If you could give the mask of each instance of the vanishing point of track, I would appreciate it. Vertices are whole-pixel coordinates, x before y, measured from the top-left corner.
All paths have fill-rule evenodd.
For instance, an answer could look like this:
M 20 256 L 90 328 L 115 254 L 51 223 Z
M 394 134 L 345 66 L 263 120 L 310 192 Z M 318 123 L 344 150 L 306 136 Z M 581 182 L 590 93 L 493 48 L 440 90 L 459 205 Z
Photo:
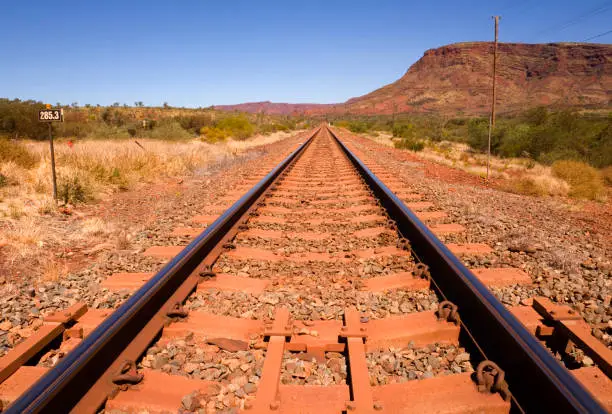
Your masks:
M 261 165 L 268 173 L 219 217 L 199 216 L 193 221 L 208 224 L 206 228 L 179 228 L 174 235 L 194 238 L 188 246 L 152 247 L 146 255 L 173 258 L 156 274 L 116 274 L 106 281 L 109 288 L 136 288 L 127 301 L 111 314 L 89 310 L 82 303 L 46 318 L 44 326 L 0 360 L 0 397 L 9 403 L 6 412 L 178 412 L 390 412 L 602 412 L 610 405 L 611 351 L 591 336 L 587 324 L 570 309 L 536 297 L 531 307 L 506 309 L 485 286 L 519 281 L 526 275 L 517 269 L 467 269 L 457 255 L 487 253 L 487 246 L 464 243 L 444 244 L 434 235 L 461 232 L 461 226 L 435 221 L 443 216 L 417 194 L 407 192 L 383 167 L 369 164 L 368 156 L 325 124 L 304 136 L 300 145 L 276 166 Z M 591 357 L 597 366 L 568 371 L 552 354 L 568 352 L 573 346 Z M 247 302 L 254 297 L 265 297 L 266 308 L 256 306 L 238 315 L 220 303 L 231 295 Z M 155 357 L 169 343 L 183 346 L 180 376 L 166 359 Z M 37 366 L 40 356 L 51 347 L 65 349 L 67 354 L 52 368 Z M 392 303 L 392 312 L 382 312 L 378 305 L 383 299 Z M 303 303 L 322 303 L 321 312 Z M 439 355 L 451 355 L 440 369 Z M 426 362 L 424 367 L 417 356 L 426 354 Z

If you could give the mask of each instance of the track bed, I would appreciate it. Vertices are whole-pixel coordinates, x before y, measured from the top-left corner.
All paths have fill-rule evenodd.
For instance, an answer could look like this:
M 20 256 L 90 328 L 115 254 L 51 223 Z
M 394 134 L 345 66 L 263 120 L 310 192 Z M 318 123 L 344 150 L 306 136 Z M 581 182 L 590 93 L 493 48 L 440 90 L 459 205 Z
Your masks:
M 109 290 L 135 292 L 116 312 L 87 309 L 77 305 L 48 319 L 42 333 L 14 349 L 0 361 L 5 376 L 0 385 L 0 395 L 13 411 L 68 408 L 81 412 L 205 412 L 500 412 L 547 407 L 598 410 L 611 407 L 610 351 L 591 335 L 587 325 L 565 308 L 536 297 L 524 301 L 524 306 L 504 308 L 484 286 L 500 289 L 530 281 L 520 269 L 491 267 L 466 270 L 457 257 L 485 256 L 491 252 L 490 246 L 467 243 L 461 226 L 450 223 L 434 204 L 407 190 L 380 166 L 366 167 L 367 154 L 361 154 L 325 125 L 304 138 L 304 143 L 276 167 L 262 166 L 269 174 L 260 181 L 247 182 L 228 197 L 236 202 L 227 212 L 196 215 L 190 224 L 158 239 L 169 243 L 149 248 L 143 255 L 157 259 L 173 259 L 158 273 L 117 273 L 104 282 Z M 572 351 L 590 355 L 597 364 L 582 369 L 571 356 Z M 550 351 L 556 352 L 573 374 L 556 361 Z M 553 399 L 543 404 L 542 396 Z M 434 235 L 448 242 L 444 246 Z M 41 377 L 30 391 L 25 390 Z

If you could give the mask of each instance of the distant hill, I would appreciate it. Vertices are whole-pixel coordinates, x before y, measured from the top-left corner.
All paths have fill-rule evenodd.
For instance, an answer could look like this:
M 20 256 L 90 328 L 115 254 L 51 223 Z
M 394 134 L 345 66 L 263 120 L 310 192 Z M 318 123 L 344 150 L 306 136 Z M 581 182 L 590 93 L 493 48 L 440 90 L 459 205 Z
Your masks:
M 239 111 L 253 113 L 258 113 L 262 112 L 268 114 L 285 115 L 309 113 L 315 111 L 320 111 L 324 112 L 328 110 L 333 109 L 333 105 L 319 104 L 301 104 L 279 103 L 273 103 L 269 101 L 263 101 L 261 102 L 255 102 L 230 105 L 218 105 L 214 106 L 215 109 L 223 111 Z
M 299 113 L 316 114 L 349 112 L 355 114 L 391 114 L 395 112 L 427 112 L 447 114 L 482 114 L 488 112 L 491 102 L 491 78 L 493 47 L 492 42 L 471 42 L 453 44 L 429 50 L 397 81 L 365 95 L 337 104 L 291 104 L 266 102 L 221 106 L 216 109 L 283 114 Z M 508 112 L 541 105 L 557 107 L 609 108 L 611 104 L 612 88 L 612 45 L 579 43 L 526 44 L 516 43 L 499 43 L 498 48 L 498 104 L 500 112 Z

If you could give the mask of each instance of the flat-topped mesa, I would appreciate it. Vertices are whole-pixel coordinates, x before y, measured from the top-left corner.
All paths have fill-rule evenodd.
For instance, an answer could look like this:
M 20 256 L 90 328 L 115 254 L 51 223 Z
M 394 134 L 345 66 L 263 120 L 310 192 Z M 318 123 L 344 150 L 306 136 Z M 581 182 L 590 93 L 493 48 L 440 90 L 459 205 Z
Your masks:
M 493 42 L 461 42 L 427 50 L 421 58 L 411 66 L 400 79 L 365 95 L 349 99 L 346 103 L 330 104 L 296 104 L 260 102 L 221 106 L 215 108 L 229 111 L 238 110 L 255 113 L 262 112 L 273 114 L 306 114 L 311 115 L 331 113 L 374 114 L 392 114 L 396 112 L 433 113 L 452 115 L 471 115 L 486 114 L 490 108 L 491 79 Z M 610 108 L 610 94 L 612 90 L 612 45 L 587 43 L 548 43 L 544 44 L 498 43 L 498 88 L 499 112 L 511 112 L 542 105 L 557 108 Z
M 515 43 L 498 43 L 498 98 L 503 104 L 503 112 L 541 105 L 564 107 L 578 106 L 583 107 L 610 107 L 609 93 L 612 89 L 612 46 L 604 44 L 567 43 L 531 44 Z M 428 50 L 398 81 L 360 97 L 351 99 L 348 104 L 351 112 L 365 112 L 390 113 L 394 110 L 402 112 L 430 112 L 478 114 L 488 112 L 490 103 L 491 73 L 493 42 L 463 42 Z

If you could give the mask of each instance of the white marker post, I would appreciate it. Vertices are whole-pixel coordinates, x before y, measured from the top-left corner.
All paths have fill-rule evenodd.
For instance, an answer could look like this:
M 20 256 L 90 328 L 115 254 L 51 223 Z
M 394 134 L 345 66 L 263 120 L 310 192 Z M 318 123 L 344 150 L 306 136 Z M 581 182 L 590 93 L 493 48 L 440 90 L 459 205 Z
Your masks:
M 50 147 L 51 163 L 52 171 L 53 193 L 53 197 L 57 204 L 57 192 L 56 173 L 55 164 L 54 149 L 51 122 L 63 122 L 63 109 L 55 109 L 51 108 L 51 105 L 47 104 L 45 110 L 40 110 L 39 112 L 38 119 L 40 122 L 44 122 L 48 123 L 49 139 Z

